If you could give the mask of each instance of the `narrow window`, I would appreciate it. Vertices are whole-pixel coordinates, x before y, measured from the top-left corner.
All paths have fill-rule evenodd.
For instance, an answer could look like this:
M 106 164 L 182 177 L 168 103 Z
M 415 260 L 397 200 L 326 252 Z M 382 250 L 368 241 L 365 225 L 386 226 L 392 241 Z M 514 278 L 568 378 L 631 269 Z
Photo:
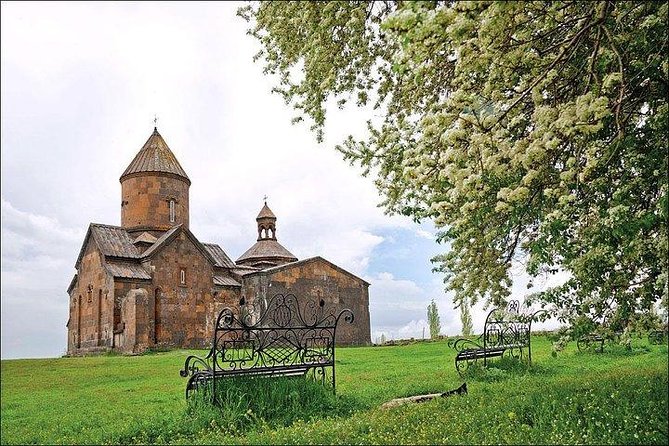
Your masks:
M 171 199 L 169 202 L 169 216 L 170 222 L 175 222 L 175 212 L 176 214 L 175 207 L 175 200 Z
M 186 273 L 185 269 L 182 268 L 180 271 L 180 283 L 183 285 L 187 284 L 186 283 Z

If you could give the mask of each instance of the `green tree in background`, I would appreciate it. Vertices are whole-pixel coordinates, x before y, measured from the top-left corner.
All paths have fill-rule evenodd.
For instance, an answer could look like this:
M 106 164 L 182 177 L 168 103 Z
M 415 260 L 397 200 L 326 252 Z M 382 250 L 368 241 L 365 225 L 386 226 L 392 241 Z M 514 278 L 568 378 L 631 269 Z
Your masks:
M 430 337 L 433 339 L 437 338 L 440 334 L 441 328 L 437 305 L 433 299 L 427 308 L 427 317 L 429 328 L 430 333 Z
M 417 221 L 430 218 L 440 230 L 436 240 L 447 245 L 444 253 L 433 259 L 457 305 L 464 301 L 500 305 L 511 294 L 511 265 L 519 265 L 534 276 L 564 272 L 566 283 L 532 296 L 544 305 L 555 304 L 563 320 L 585 315 L 594 320 L 608 319 L 623 327 L 667 293 L 667 264 L 669 85 L 667 2 L 615 1 L 579 2 L 540 2 L 343 1 L 337 2 L 258 2 L 238 10 L 250 23 L 249 33 L 260 41 L 262 50 L 255 58 L 263 63 L 265 73 L 276 77 L 275 91 L 299 112 L 295 122 L 307 117 L 321 140 L 327 104 L 372 106 L 376 109 L 368 122 L 368 134 L 361 139 L 350 136 L 337 147 L 344 157 L 373 175 L 387 212 L 410 216 Z
M 471 336 L 473 333 L 472 317 L 471 316 L 469 304 L 466 298 L 461 301 L 460 307 L 460 316 L 462 327 L 462 336 Z

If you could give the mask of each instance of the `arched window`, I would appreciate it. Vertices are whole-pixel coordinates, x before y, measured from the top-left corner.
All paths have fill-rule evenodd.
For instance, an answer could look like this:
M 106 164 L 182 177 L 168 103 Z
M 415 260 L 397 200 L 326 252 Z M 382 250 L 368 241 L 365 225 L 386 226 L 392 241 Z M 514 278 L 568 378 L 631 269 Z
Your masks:
M 99 289 L 97 305 L 97 320 L 96 322 L 97 340 L 99 346 L 102 336 L 102 329 L 101 325 L 102 319 L 102 289 Z
M 81 348 L 81 320 L 82 310 L 81 308 L 82 304 L 82 300 L 83 300 L 81 295 L 79 295 L 78 303 L 77 308 L 77 327 L 76 338 L 77 348 Z
M 161 291 L 160 287 L 155 289 L 154 298 L 154 344 L 158 344 L 160 337 L 160 331 L 162 328 L 161 314 L 162 308 L 161 295 Z
M 175 200 L 170 198 L 169 203 L 169 221 L 173 223 L 176 219 L 176 213 Z

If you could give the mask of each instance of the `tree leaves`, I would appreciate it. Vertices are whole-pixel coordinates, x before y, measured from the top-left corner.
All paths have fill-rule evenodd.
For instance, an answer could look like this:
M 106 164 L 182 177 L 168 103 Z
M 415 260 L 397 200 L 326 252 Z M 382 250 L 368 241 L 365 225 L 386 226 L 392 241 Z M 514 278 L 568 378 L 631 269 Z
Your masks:
M 472 305 L 480 298 L 495 303 L 503 302 L 510 293 L 510 265 L 522 262 L 534 276 L 559 269 L 570 275 L 569 285 L 535 296 L 543 302 L 557 304 L 575 318 L 584 301 L 594 317 L 605 319 L 624 307 L 627 319 L 667 294 L 667 172 L 669 69 L 667 61 L 667 3 L 654 2 L 259 2 L 239 10 L 251 23 L 250 33 L 260 41 L 265 72 L 279 76 L 277 90 L 302 116 L 311 118 L 315 132 L 322 131 L 327 113 L 324 105 L 331 98 L 363 104 L 373 100 L 382 117 L 370 120 L 367 139 L 348 138 L 337 148 L 346 159 L 373 173 L 387 212 L 432 219 L 440 229 L 438 240 L 449 243 L 450 251 L 435 258 L 435 270 L 445 273 L 447 288 L 455 292 L 456 305 L 465 299 Z

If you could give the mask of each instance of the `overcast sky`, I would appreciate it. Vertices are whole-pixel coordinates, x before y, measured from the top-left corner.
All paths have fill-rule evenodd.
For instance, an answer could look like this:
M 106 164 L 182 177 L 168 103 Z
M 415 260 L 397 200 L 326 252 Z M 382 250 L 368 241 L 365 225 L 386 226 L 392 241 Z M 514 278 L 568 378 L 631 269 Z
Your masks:
M 318 145 L 306 125 L 290 125 L 294 112 L 276 95 L 270 93 L 273 83 L 251 59 L 259 47 L 246 33 L 246 23 L 234 14 L 239 3 L 30 3 L 2 3 L 1 19 L 2 257 L 1 297 L 2 315 L 2 358 L 60 356 L 66 351 L 67 287 L 75 272 L 74 265 L 89 222 L 120 225 L 121 191 L 119 177 L 152 132 L 154 115 L 158 115 L 158 129 L 190 177 L 190 228 L 200 241 L 219 243 L 233 260 L 239 257 L 256 239 L 255 218 L 267 193 L 268 203 L 277 216 L 277 239 L 300 259 L 319 255 L 370 281 L 370 305 L 373 341 L 383 333 L 389 338 L 422 337 L 428 303 L 433 297 L 439 305 L 443 334 L 457 334 L 460 330 L 459 316 L 443 289 L 442 278 L 432 273 L 429 259 L 445 249 L 434 242 L 434 228 L 429 221 L 419 226 L 407 218 L 384 215 L 371 179 L 361 177 L 359 168 L 349 166 L 332 147 L 349 133 L 362 131 L 366 111 L 348 110 L 329 117 L 325 143 Z M 474 310 L 474 330 L 481 330 L 485 313 L 479 307 Z M 515 297 L 522 297 L 524 281 L 518 280 Z

